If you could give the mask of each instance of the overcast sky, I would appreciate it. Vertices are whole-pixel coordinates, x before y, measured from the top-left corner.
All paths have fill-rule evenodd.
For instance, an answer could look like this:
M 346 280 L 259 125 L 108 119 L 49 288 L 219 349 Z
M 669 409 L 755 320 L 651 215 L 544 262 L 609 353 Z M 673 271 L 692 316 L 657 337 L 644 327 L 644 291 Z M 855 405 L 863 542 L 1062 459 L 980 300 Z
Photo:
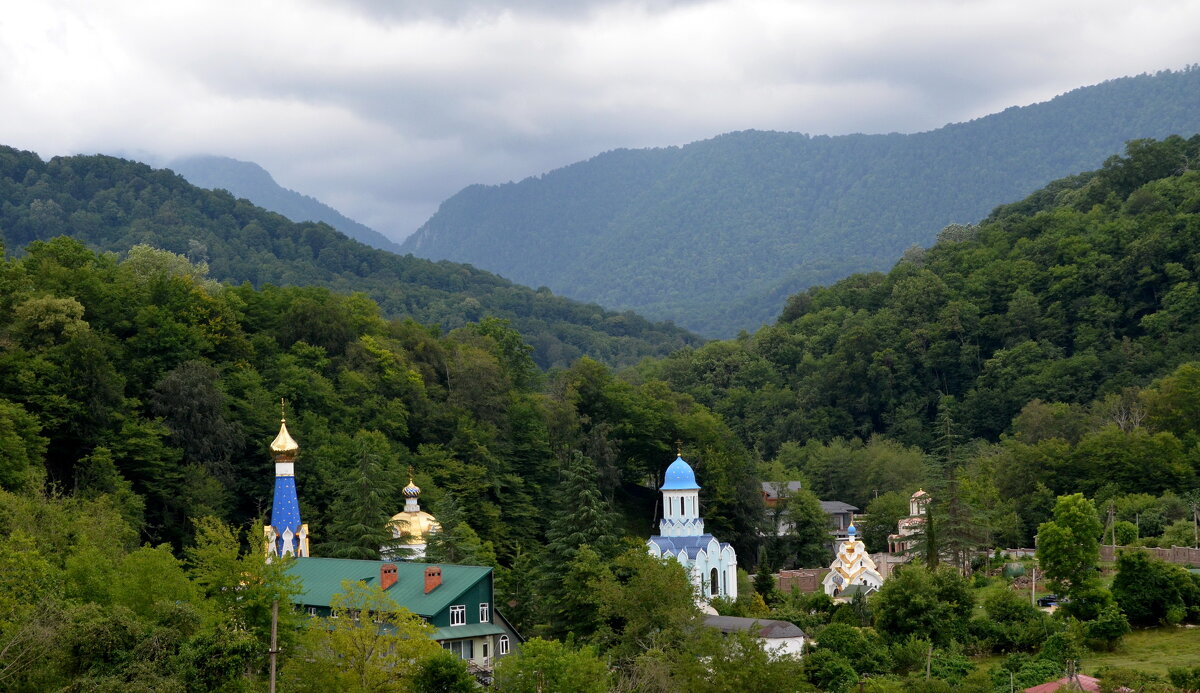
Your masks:
M 413 231 L 450 195 L 468 184 L 518 180 L 615 148 L 682 144 L 732 130 L 769 129 L 825 134 L 921 131 L 1046 99 L 1081 85 L 1200 62 L 1200 0 L 1040 0 L 909 0 L 679 1 L 539 0 L 521 3 L 439 0 L 78 0 L 8 2 L 0 18 L 0 143 L 52 155 L 103 152 L 158 158 L 207 153 L 258 162 L 286 186 L 310 195 L 397 239 Z

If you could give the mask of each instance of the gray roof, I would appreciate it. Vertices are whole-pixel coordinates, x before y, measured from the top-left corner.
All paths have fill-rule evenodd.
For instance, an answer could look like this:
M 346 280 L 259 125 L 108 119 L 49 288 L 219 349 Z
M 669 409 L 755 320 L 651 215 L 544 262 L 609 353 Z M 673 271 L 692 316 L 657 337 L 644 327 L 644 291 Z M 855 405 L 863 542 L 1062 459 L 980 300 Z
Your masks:
M 720 630 L 725 633 L 738 632 L 748 632 L 756 634 L 758 637 L 776 639 L 783 638 L 806 637 L 804 632 L 791 622 L 780 620 L 748 618 L 725 616 L 707 615 L 703 618 L 705 625 Z
M 853 513 L 859 511 L 858 507 L 839 501 L 823 501 L 819 501 L 823 511 L 827 514 Z
M 686 551 L 688 558 L 695 559 L 700 550 L 706 549 L 714 538 L 710 533 L 701 535 L 680 537 L 676 536 L 670 537 L 655 535 L 648 538 L 659 547 L 663 554 L 677 554 L 681 549 Z M 721 549 L 730 546 L 727 542 L 718 542 Z
M 869 595 L 877 590 L 874 586 L 858 584 L 852 584 L 841 590 L 838 595 L 840 597 L 851 596 L 851 597 L 860 592 L 865 596 Z
M 781 491 L 785 490 L 789 493 L 793 493 L 803 488 L 803 482 L 799 481 L 775 482 L 771 480 L 766 482 L 761 482 L 762 490 L 770 499 L 775 499 L 779 497 Z

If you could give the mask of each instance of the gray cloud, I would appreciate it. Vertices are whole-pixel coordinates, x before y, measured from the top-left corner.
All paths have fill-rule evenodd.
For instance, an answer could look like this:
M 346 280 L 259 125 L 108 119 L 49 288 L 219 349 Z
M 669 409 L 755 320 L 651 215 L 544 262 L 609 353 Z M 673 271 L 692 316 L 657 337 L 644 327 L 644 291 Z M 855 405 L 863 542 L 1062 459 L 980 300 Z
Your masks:
M 820 133 L 918 131 L 1045 99 L 1083 84 L 1196 62 L 1200 35 L 1200 0 L 1134 4 L 1109 0 L 1049 0 L 1036 6 L 993 0 L 865 0 L 840 4 L 823 0 L 585 1 L 567 2 L 312 0 L 281 5 L 267 1 L 146 3 L 131 0 L 25 2 L 0 17 L 0 85 L 7 97 L 0 116 L 3 143 L 53 154 L 104 151 L 141 151 L 164 157 L 210 152 L 259 162 L 283 184 L 316 197 L 397 238 L 412 231 L 447 197 L 466 185 L 519 179 L 618 147 L 670 146 L 748 127 Z

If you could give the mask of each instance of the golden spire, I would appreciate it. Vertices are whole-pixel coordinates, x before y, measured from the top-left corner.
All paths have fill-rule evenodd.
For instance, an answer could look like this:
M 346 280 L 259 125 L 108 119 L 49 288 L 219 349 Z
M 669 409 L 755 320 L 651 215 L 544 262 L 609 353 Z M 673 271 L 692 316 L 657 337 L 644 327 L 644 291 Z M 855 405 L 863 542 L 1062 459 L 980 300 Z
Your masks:
M 284 413 L 284 401 L 281 397 L 281 424 L 279 432 L 277 436 L 270 446 L 271 451 L 276 454 L 294 454 L 299 450 L 299 446 L 289 433 L 286 426 L 286 419 Z
M 677 452 L 677 457 L 682 457 L 682 441 L 678 439 L 674 442 L 676 442 Z

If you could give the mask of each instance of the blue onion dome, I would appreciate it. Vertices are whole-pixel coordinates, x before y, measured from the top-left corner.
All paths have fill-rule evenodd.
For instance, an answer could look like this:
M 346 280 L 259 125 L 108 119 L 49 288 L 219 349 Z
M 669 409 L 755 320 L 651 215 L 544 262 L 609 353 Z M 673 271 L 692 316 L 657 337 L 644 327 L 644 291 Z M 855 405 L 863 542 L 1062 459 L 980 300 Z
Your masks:
M 852 522 L 847 529 L 847 532 L 850 537 L 853 538 L 856 536 L 857 531 L 855 526 Z
M 414 482 L 411 476 L 410 477 L 409 484 L 402 489 L 403 496 L 406 498 L 415 498 L 419 496 L 421 490 Z
M 666 471 L 663 485 L 659 490 L 696 490 L 700 488 L 696 481 L 694 472 L 690 465 L 679 455 Z

